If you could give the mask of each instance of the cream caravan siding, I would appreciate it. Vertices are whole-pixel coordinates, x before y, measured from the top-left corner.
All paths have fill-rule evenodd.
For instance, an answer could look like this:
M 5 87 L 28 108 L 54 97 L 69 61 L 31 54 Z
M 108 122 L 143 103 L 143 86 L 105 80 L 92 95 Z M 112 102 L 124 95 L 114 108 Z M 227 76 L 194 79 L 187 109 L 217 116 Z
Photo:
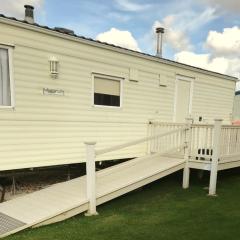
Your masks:
M 0 22 L 0 43 L 10 43 L 15 45 L 13 53 L 13 62 L 15 86 L 15 109 L 0 109 L 0 130 L 1 134 L 0 147 L 0 153 L 1 159 L 0 170 L 34 167 L 82 162 L 85 161 L 85 154 L 84 141 L 97 141 L 96 148 L 102 148 L 146 136 L 148 121 L 154 119 L 169 121 L 173 121 L 175 84 L 176 74 L 195 77 L 193 103 L 193 116 L 203 115 L 210 119 L 221 117 L 228 121 L 232 106 L 235 82 L 190 71 L 145 59 L 64 39 L 6 24 Z M 124 78 L 122 85 L 122 108 L 116 108 L 92 107 L 93 88 L 92 73 L 104 74 L 117 77 Z M 147 145 L 139 145 L 103 156 L 104 159 L 115 159 L 140 156 L 146 152 Z M 51 79 L 49 71 L 49 59 L 52 55 L 59 60 L 59 79 Z M 43 95 L 43 88 L 64 90 L 64 96 Z M 138 70 L 138 82 L 129 82 L 129 72 L 130 68 Z M 167 87 L 159 86 L 159 76 L 165 81 Z
M 201 115 L 205 123 L 212 123 L 213 119 L 218 118 L 223 119 L 225 123 L 230 123 L 232 120 L 233 101 L 234 97 L 235 85 L 234 83 L 226 83 L 226 80 L 206 76 L 202 76 L 195 80 L 194 84 L 193 103 L 193 107 L 192 114 L 196 123 Z

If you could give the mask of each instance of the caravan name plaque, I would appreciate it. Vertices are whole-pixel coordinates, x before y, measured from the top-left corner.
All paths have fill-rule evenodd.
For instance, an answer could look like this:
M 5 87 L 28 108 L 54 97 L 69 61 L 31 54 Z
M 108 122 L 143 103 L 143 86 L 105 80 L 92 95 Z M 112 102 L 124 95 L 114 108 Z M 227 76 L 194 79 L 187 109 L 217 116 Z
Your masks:
M 55 89 L 43 88 L 43 95 L 51 95 L 64 96 L 64 90 L 59 89 Z

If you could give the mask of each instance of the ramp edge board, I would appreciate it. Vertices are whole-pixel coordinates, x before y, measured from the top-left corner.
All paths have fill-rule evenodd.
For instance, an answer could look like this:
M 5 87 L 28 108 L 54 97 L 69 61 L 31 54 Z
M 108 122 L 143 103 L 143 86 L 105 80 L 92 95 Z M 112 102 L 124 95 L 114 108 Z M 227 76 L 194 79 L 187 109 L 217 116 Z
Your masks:
M 206 162 L 202 161 L 194 160 L 189 160 L 189 167 L 193 169 L 205 170 L 210 171 L 211 169 L 211 162 L 205 161 Z
M 189 167 L 193 169 L 197 169 L 211 171 L 211 162 L 207 161 L 191 160 L 189 162 Z M 233 168 L 240 167 L 240 160 L 235 160 L 233 161 L 227 160 L 223 161 L 219 161 L 218 166 L 218 171 L 219 171 L 225 170 Z
M 240 160 L 236 160 L 234 161 L 224 162 L 220 162 L 218 166 L 218 171 L 229 169 L 233 168 L 240 167 Z

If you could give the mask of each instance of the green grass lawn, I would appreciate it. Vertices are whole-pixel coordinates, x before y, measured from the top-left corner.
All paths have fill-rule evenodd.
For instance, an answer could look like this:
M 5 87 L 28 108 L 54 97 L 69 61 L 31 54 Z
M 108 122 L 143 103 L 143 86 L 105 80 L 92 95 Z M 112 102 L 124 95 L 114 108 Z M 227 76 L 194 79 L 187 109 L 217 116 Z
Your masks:
M 240 239 L 240 169 L 236 169 L 230 171 L 220 172 L 218 182 L 218 197 L 207 197 L 207 189 L 203 189 L 208 185 L 208 177 L 206 174 L 202 180 L 197 179 L 196 174 L 191 175 L 191 187 L 187 190 L 181 189 L 181 175 L 177 174 L 167 177 L 145 187 L 98 207 L 99 216 L 87 217 L 80 215 L 59 223 L 35 229 L 30 229 L 6 238 L 9 240 L 73 240 L 77 239 L 86 240 L 113 240 L 118 239 L 125 240 L 129 239 L 144 240 L 154 240 L 158 239 L 169 240 L 236 240 Z

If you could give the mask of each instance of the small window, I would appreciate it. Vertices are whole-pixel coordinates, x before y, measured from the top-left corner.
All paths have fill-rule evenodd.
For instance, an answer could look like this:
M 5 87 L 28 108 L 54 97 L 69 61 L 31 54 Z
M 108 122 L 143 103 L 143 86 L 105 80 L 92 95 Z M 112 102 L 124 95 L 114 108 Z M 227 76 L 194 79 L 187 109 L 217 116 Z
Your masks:
M 11 106 L 11 94 L 10 79 L 9 56 L 9 52 L 8 48 L 1 48 L 0 46 L 0 106 Z
M 94 76 L 94 105 L 103 106 L 121 107 L 121 80 L 123 79 L 112 78 L 108 76 Z

